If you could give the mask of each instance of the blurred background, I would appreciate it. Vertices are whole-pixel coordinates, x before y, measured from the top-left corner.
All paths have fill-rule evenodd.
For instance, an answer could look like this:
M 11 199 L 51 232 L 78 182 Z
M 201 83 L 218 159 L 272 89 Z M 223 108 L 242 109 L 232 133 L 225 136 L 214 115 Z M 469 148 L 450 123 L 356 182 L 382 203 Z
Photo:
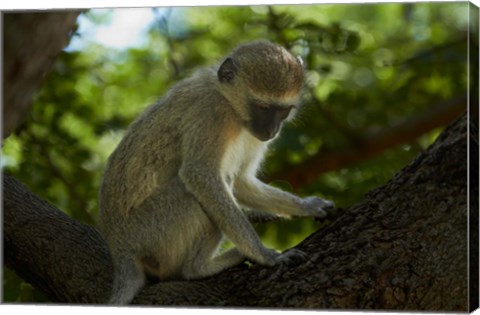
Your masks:
M 202 66 L 213 65 L 239 43 L 262 38 L 279 43 L 304 60 L 307 78 L 301 112 L 296 120 L 285 128 L 279 140 L 272 145 L 260 177 L 269 183 L 303 196 L 317 195 L 334 201 L 338 207 L 346 208 L 362 200 L 366 192 L 387 182 L 398 171 L 435 140 L 445 126 L 466 110 L 467 76 L 467 44 L 469 21 L 469 3 L 406 3 L 205 7 L 113 9 L 91 9 L 78 17 L 78 28 L 46 78 L 23 124 L 3 142 L 1 168 L 24 183 L 35 193 L 76 219 L 95 226 L 98 214 L 97 194 L 102 174 L 108 157 L 121 139 L 129 123 L 149 105 L 153 103 L 175 83 Z M 305 218 L 255 226 L 266 245 L 281 250 L 295 245 L 316 230 L 329 223 Z M 46 301 L 42 295 L 4 266 L 4 302 Z

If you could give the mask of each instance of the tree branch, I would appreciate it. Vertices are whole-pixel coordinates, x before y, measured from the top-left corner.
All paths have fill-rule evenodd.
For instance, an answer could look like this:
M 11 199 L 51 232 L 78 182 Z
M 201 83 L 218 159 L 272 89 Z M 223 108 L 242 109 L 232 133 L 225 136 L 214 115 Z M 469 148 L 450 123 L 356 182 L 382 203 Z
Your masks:
M 81 11 L 73 11 L 69 12 L 52 12 L 46 13 L 28 12 L 16 12 L 4 14 L 4 54 L 3 59 L 4 73 L 4 101 L 3 138 L 5 138 L 21 123 L 26 112 L 31 103 L 31 99 L 43 81 L 44 77 L 53 64 L 54 59 L 67 43 L 75 27 L 77 17 Z
M 408 118 L 387 129 L 373 131 L 363 135 L 359 135 L 356 139 L 361 139 L 358 144 L 343 151 L 321 151 L 304 162 L 298 165 L 292 166 L 290 165 L 269 176 L 265 181 L 280 180 L 288 181 L 294 189 L 305 185 L 315 180 L 323 173 L 348 167 L 375 156 L 387 149 L 415 140 L 421 135 L 435 128 L 447 125 L 467 109 L 467 95 L 465 94 L 448 101 L 433 106 L 428 110 L 413 117 Z
M 24 279 L 42 291 L 52 302 L 66 302 L 93 303 L 104 301 L 108 295 L 110 284 L 112 280 L 111 271 L 111 264 L 107 246 L 98 231 L 93 227 L 77 222 L 35 195 L 25 186 L 8 174 L 3 174 L 3 180 L 4 212 L 3 217 L 4 257 L 6 265 L 17 272 Z
M 147 286 L 138 294 L 134 302 L 143 304 L 275 307 L 330 309 L 385 309 L 463 311 L 468 310 L 467 221 L 467 120 L 465 114 L 442 133 L 434 144 L 402 170 L 387 184 L 370 192 L 364 201 L 348 209 L 327 227 L 316 232 L 297 247 L 309 254 L 311 259 L 294 268 L 279 266 L 273 268 L 237 266 L 212 277 L 195 281 L 165 282 Z M 94 228 L 74 221 L 36 196 L 11 176 L 5 174 L 3 180 L 4 198 L 4 230 L 5 260 L 8 266 L 45 293 L 52 301 L 64 302 L 98 303 L 107 299 L 111 281 L 111 265 L 107 248 L 100 235 Z M 474 196 L 478 196 L 478 185 L 470 191 Z M 469 149 L 478 151 L 478 139 L 474 138 L 477 145 Z

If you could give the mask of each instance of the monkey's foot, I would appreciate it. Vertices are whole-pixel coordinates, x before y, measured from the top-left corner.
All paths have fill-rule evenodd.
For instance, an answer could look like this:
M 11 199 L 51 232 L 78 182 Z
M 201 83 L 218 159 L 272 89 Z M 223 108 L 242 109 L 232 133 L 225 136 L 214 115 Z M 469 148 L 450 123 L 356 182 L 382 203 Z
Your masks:
M 280 263 L 291 267 L 292 266 L 296 266 L 309 259 L 309 256 L 304 252 L 300 250 L 296 249 L 291 249 L 277 256 L 276 260 L 276 264 Z

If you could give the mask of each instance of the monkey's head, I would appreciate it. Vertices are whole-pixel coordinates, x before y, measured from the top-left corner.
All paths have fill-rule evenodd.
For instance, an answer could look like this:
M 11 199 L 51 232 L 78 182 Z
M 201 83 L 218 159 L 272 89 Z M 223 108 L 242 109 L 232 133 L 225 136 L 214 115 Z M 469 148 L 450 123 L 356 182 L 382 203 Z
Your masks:
M 304 75 L 301 60 L 290 54 L 285 48 L 266 41 L 258 41 L 239 46 L 222 62 L 217 72 L 220 89 L 230 102 L 245 126 L 255 137 L 262 141 L 273 139 L 278 133 L 284 121 L 292 118 L 297 110 Z

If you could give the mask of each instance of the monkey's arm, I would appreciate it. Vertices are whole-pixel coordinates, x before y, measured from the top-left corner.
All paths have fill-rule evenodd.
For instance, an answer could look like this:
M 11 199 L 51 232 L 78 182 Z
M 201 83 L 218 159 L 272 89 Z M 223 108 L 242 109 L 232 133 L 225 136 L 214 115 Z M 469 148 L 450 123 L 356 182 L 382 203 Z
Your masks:
M 220 172 L 221 154 L 221 139 L 212 139 L 212 135 L 220 137 L 221 133 L 216 130 L 208 130 L 201 133 L 192 128 L 188 130 L 196 135 L 190 134 L 185 137 L 182 144 L 183 157 L 179 172 L 179 176 L 188 191 L 193 194 L 210 219 L 235 245 L 240 252 L 253 261 L 266 265 L 274 265 L 278 254 L 274 251 L 264 247 L 254 229 L 243 212 L 239 209 Z M 202 128 L 217 128 L 211 124 Z M 203 139 L 203 135 L 210 135 L 209 139 Z
M 278 216 L 278 215 L 256 210 L 247 210 L 245 213 L 250 223 L 254 224 L 271 222 L 278 221 L 284 219 L 282 216 Z
M 199 169 L 198 165 L 206 165 L 197 160 L 197 166 L 192 169 L 191 163 L 187 163 L 182 166 L 180 173 L 180 178 L 187 188 L 196 198 L 210 219 L 235 245 L 242 254 L 256 262 L 267 265 L 273 265 L 275 258 L 275 252 L 264 247 L 255 231 L 245 215 L 240 211 L 228 192 L 225 185 L 218 174 L 215 174 L 216 170 L 207 168 Z
M 236 198 L 241 204 L 264 211 L 289 216 L 307 216 L 326 217 L 328 213 L 334 209 L 334 204 L 330 201 L 322 199 L 318 197 L 308 197 L 303 199 L 299 197 L 266 184 L 255 178 L 240 177 L 234 184 L 234 194 Z

